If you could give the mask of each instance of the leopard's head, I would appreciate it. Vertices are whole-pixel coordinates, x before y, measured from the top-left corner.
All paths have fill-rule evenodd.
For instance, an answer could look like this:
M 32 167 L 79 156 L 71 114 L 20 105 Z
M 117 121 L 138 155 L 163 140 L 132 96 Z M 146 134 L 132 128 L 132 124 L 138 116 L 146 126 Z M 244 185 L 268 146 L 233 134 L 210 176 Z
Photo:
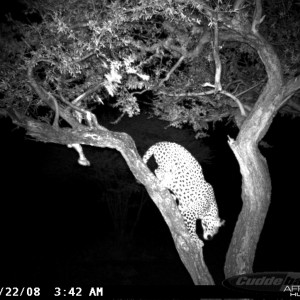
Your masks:
M 203 232 L 203 236 L 205 240 L 211 240 L 214 235 L 218 232 L 219 228 L 225 224 L 225 221 L 215 217 L 210 216 L 206 216 L 201 220 L 202 224 Z

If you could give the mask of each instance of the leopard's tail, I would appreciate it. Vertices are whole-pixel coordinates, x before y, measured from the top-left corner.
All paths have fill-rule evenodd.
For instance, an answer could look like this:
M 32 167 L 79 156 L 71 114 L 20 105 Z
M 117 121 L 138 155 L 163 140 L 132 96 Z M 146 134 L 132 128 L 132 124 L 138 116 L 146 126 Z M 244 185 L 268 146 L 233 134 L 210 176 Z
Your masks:
M 143 159 L 142 157 L 144 163 L 147 164 L 148 161 L 152 155 L 154 155 L 156 149 L 156 145 L 154 145 L 150 147 L 146 152 L 143 157 Z

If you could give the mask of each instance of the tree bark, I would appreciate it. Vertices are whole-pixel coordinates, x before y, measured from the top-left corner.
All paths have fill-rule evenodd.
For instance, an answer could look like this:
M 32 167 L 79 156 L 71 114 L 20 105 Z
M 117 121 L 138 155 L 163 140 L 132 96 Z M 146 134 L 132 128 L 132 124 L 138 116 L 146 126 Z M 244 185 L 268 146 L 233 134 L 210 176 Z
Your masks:
M 246 135 L 242 142 L 233 142 L 231 139 L 229 143 L 239 163 L 242 176 L 242 194 L 243 206 L 236 225 L 231 243 L 227 253 L 225 268 L 225 277 L 229 277 L 240 274 L 251 273 L 255 255 L 256 248 L 264 223 L 270 202 L 271 194 L 271 182 L 267 164 L 265 159 L 259 152 L 256 145 L 254 145 L 250 135 Z
M 236 275 L 247 273 L 251 273 L 257 245 L 264 223 L 270 203 L 271 195 L 271 181 L 266 160 L 259 151 L 258 144 L 264 136 L 269 128 L 276 113 L 285 102 L 288 97 L 300 88 L 300 77 L 292 79 L 284 84 L 280 62 L 277 55 L 271 46 L 256 31 L 247 34 L 236 38 L 236 39 L 247 43 L 256 49 L 261 59 L 265 66 L 268 77 L 268 81 L 251 112 L 244 121 L 236 141 L 229 139 L 229 144 L 235 155 L 240 166 L 240 170 L 242 177 L 242 196 L 243 206 L 234 231 L 230 246 L 227 253 L 224 271 L 226 278 Z

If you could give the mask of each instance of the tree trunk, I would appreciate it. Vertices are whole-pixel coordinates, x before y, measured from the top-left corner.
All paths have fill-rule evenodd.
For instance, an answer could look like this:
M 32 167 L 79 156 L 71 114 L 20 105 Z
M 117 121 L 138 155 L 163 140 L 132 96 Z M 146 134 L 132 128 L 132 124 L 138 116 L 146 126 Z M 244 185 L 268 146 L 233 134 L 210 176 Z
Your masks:
M 256 8 L 254 13 L 252 25 L 250 26 L 243 25 L 237 15 L 235 21 L 231 23 L 231 27 L 235 30 L 225 32 L 221 37 L 225 40 L 233 40 L 248 44 L 256 50 L 265 66 L 265 69 L 268 77 L 268 81 L 252 110 L 243 123 L 236 141 L 229 139 L 229 144 L 235 155 L 240 166 L 240 170 L 242 177 L 242 196 L 243 206 L 234 231 L 230 246 L 228 250 L 224 269 L 226 278 L 235 275 L 247 273 L 251 273 L 257 245 L 264 223 L 270 203 L 271 195 L 271 183 L 270 176 L 266 160 L 261 154 L 258 149 L 258 144 L 264 136 L 269 128 L 275 115 L 288 98 L 292 94 L 299 88 L 299 77 L 284 83 L 280 62 L 278 57 L 272 46 L 259 34 L 258 30 L 259 24 L 263 21 L 261 3 L 260 1 L 256 1 Z M 245 1 L 236 1 L 237 6 Z
M 266 160 L 261 154 L 258 149 L 258 143 L 263 138 L 269 127 L 284 98 L 282 91 L 283 87 L 280 66 L 278 64 L 277 55 L 273 56 L 270 52 L 270 48 L 266 47 L 261 51 L 265 56 L 264 63 L 275 63 L 269 68 L 273 67 L 275 73 L 269 77 L 268 82 L 256 103 L 252 111 L 243 124 L 236 141 L 229 139 L 229 144 L 235 155 L 239 163 L 242 177 L 242 196 L 243 206 L 237 222 L 229 249 L 227 253 L 224 271 L 226 278 L 235 275 L 247 273 L 251 273 L 257 244 L 262 230 L 270 202 L 271 194 L 271 181 Z
M 227 253 L 225 268 L 225 278 L 240 274 L 251 273 L 254 260 L 256 248 L 264 223 L 267 212 L 269 207 L 271 195 L 271 182 L 267 164 L 265 159 L 259 152 L 257 146 L 253 144 L 251 136 L 246 136 L 243 142 L 237 141 L 238 142 L 229 141 L 230 146 L 234 153 L 239 163 L 242 176 L 242 193 L 243 207 L 234 231 L 231 243 Z
M 226 278 L 235 275 L 247 273 L 251 273 L 257 244 L 262 230 L 270 202 L 271 194 L 271 181 L 266 160 L 261 154 L 258 149 L 258 144 L 264 136 L 272 123 L 273 118 L 280 108 L 300 87 L 300 77 L 293 78 L 284 83 L 280 62 L 277 55 L 272 47 L 256 32 L 247 35 L 248 41 L 245 37 L 241 38 L 236 35 L 236 40 L 249 43 L 252 47 L 256 49 L 265 67 L 268 77 L 268 81 L 251 112 L 242 125 L 236 141 L 230 140 L 229 144 L 235 155 L 239 163 L 242 177 L 242 196 L 243 206 L 234 231 L 233 236 L 227 255 L 224 269 Z M 232 38 L 229 34 L 228 39 Z

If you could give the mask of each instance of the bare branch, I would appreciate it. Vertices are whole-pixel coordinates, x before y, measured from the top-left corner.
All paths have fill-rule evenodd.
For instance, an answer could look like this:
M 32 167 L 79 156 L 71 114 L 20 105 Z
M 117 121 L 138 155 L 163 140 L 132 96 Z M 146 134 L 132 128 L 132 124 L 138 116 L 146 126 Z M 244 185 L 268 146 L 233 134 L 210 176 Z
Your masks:
M 242 116 L 246 116 L 246 113 L 244 108 L 242 104 L 237 97 L 228 92 L 222 90 L 221 92 L 220 90 L 220 93 L 225 95 L 229 97 L 234 100 L 237 104 L 240 110 Z
M 62 101 L 63 102 L 68 106 L 77 111 L 81 113 L 85 116 L 85 120 L 87 121 L 89 127 L 92 128 L 94 127 L 99 129 L 102 130 L 107 130 L 106 128 L 100 125 L 99 124 L 96 117 L 93 113 L 89 111 L 79 107 L 70 102 L 65 99 L 64 98 L 60 92 L 60 97 Z
M 171 75 L 179 66 L 183 60 L 184 60 L 185 56 L 181 56 L 179 60 L 176 63 L 171 69 L 168 73 L 165 78 L 161 80 L 158 86 L 159 87 L 161 87 L 163 83 L 169 79 Z
M 83 57 L 73 62 L 77 63 L 80 63 L 95 55 L 97 55 L 93 52 L 91 53 L 89 53 Z
M 55 98 L 49 93 L 48 92 L 49 99 L 50 97 L 53 102 L 55 107 L 55 115 L 53 123 L 53 127 L 56 129 L 58 129 L 59 125 L 58 123 L 59 119 L 59 109 L 58 104 Z
M 264 79 L 262 80 L 253 86 L 241 92 L 234 96 L 239 97 L 244 94 L 248 92 L 256 87 L 261 84 L 265 82 L 266 79 Z
M 147 89 L 145 89 L 141 91 L 136 91 L 129 94 L 133 95 L 137 94 L 135 95 L 140 95 L 146 92 L 147 91 L 149 90 Z
M 294 102 L 290 101 L 290 102 L 286 104 L 289 106 L 300 113 L 300 105 Z
M 246 1 L 247 0 L 236 0 L 233 6 L 234 11 L 238 10 L 243 6 Z
M 231 85 L 236 84 L 237 84 L 238 87 L 240 84 L 246 85 L 244 81 L 240 79 L 238 79 L 233 81 L 232 81 L 227 84 L 225 88 L 225 90 L 228 90 Z
M 251 30 L 254 34 L 258 34 L 258 28 L 257 28 L 263 21 L 265 17 L 264 15 L 262 18 L 262 9 L 261 0 L 256 0 L 255 3 L 255 9 L 253 17 L 252 26 L 251 25 Z
M 215 89 L 209 91 L 203 92 L 196 93 L 198 92 L 180 93 L 169 93 L 161 91 L 156 94 L 161 94 L 173 97 L 197 97 L 202 96 L 215 94 Z M 237 97 L 226 91 L 222 90 L 223 91 L 219 91 L 219 93 L 231 98 L 233 100 L 234 100 L 239 108 L 242 116 L 246 116 L 246 113 L 243 105 Z M 210 84 L 207 83 L 202 86 L 207 86 L 214 87 L 214 85 Z M 206 101 L 208 100 L 204 101 L 207 102 L 211 104 L 213 106 L 215 106 L 216 105 L 212 102 L 214 101 Z
M 283 101 L 281 105 L 281 107 L 294 95 L 292 94 L 289 95 L 283 99 Z
M 92 87 L 84 93 L 82 94 L 72 101 L 72 104 L 75 105 L 76 105 L 85 98 L 89 95 L 97 91 L 103 84 L 103 82 L 101 82 L 99 83 L 93 87 Z
M 156 94 L 160 94 L 172 97 L 197 97 L 210 95 L 215 94 L 215 90 L 209 90 L 211 91 L 203 92 L 195 92 L 177 93 L 170 93 L 162 91 L 161 91 Z M 213 106 L 215 106 L 215 103 L 213 101 L 206 99 L 205 101 L 201 100 L 203 102 L 209 103 Z
M 59 93 L 60 95 L 61 101 L 71 108 L 79 112 L 80 112 L 85 115 L 88 113 L 85 109 L 81 108 L 80 107 L 75 105 L 71 102 L 67 101 L 63 96 L 61 92 Z
M 77 123 L 75 119 L 71 116 L 69 112 L 64 110 L 61 108 L 57 110 L 55 106 L 56 103 L 57 105 L 57 102 L 54 96 L 50 93 L 44 90 L 43 87 L 38 84 L 37 83 L 34 78 L 33 73 L 33 69 L 36 64 L 41 61 L 48 62 L 53 64 L 53 62 L 46 60 L 39 60 L 38 62 L 32 61 L 30 63 L 28 67 L 27 74 L 29 82 L 31 86 L 35 91 L 41 99 L 43 101 L 53 110 L 56 112 L 58 111 L 60 116 L 73 127 L 77 127 Z
M 296 91 L 300 89 L 300 76 L 298 76 L 296 77 L 291 79 L 285 84 L 284 89 L 284 96 L 285 98 L 289 96 L 289 95 L 293 95 Z
M 125 115 L 125 112 L 123 112 L 115 121 L 109 122 L 114 125 L 118 124 Z
M 217 22 L 218 17 L 216 17 L 213 22 L 214 22 L 214 36 L 213 49 L 213 53 L 215 64 L 215 70 L 216 68 L 215 75 L 215 91 L 217 92 L 222 90 L 221 79 L 221 73 L 222 67 L 220 58 L 219 53 L 219 39 L 218 20 Z
M 222 94 L 223 94 L 229 97 L 234 100 L 237 104 L 240 110 L 242 116 L 246 116 L 246 114 L 244 108 L 242 104 L 237 97 L 226 91 L 222 90 L 218 92 Z M 206 83 L 201 86 L 205 87 L 210 86 L 210 87 L 214 87 L 213 85 L 209 83 Z M 215 91 L 209 91 L 210 93 Z

